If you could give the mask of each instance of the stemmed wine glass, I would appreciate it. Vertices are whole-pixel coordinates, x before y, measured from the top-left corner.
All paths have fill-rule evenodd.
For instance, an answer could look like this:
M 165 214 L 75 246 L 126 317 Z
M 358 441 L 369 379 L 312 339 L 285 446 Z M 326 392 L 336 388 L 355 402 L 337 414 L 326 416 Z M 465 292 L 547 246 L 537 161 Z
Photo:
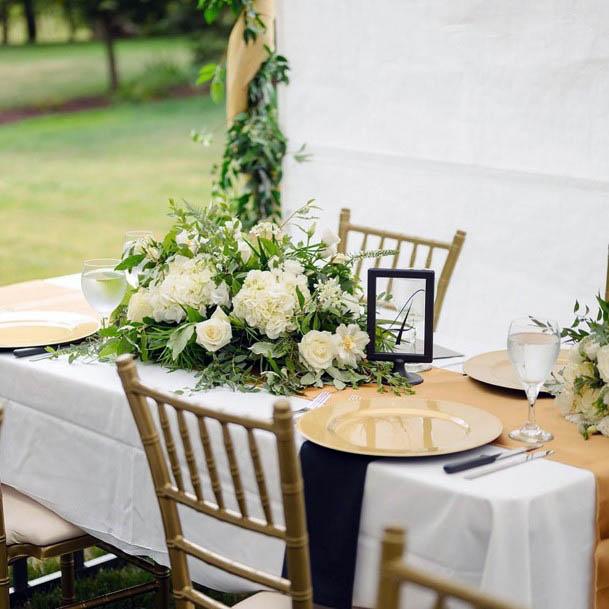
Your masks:
M 88 260 L 84 261 L 81 277 L 81 286 L 83 294 L 88 302 L 102 317 L 102 327 L 105 327 L 107 319 L 114 309 L 121 303 L 127 288 L 127 280 L 124 272 L 115 270 L 116 266 L 121 262 L 117 259 L 106 258 Z
M 125 238 L 123 248 L 123 253 L 129 255 L 140 252 L 134 250 L 139 249 L 147 242 L 153 239 L 153 232 L 148 230 L 134 230 L 125 232 Z M 141 269 L 137 266 L 125 272 L 127 281 L 132 288 L 138 288 L 139 280 L 138 276 Z
M 535 405 L 540 389 L 548 378 L 558 357 L 560 349 L 560 328 L 555 320 L 541 320 L 532 316 L 525 318 L 517 319 L 511 322 L 508 334 L 508 350 L 509 356 L 523 386 L 529 403 L 528 420 L 522 427 L 509 433 L 509 437 L 515 440 L 531 443 L 547 442 L 553 439 L 553 435 L 549 432 L 545 431 L 535 422 Z

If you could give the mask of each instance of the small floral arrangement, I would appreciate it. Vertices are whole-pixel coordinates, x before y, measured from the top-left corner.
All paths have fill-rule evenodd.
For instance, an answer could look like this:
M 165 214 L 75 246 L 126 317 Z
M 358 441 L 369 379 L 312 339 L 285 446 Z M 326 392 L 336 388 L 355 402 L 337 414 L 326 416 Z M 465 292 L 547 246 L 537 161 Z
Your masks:
M 148 240 L 131 244 L 116 269 L 138 274 L 138 288 L 128 292 L 121 306 L 114 312 L 111 326 L 101 330 L 95 354 L 102 359 L 133 351 L 144 361 L 159 362 L 171 368 L 193 370 L 197 375 L 196 391 L 224 385 L 241 390 L 264 388 L 276 394 L 300 393 L 307 387 L 332 383 L 337 389 L 375 382 L 381 391 L 386 384 L 398 393 L 410 391 L 406 379 L 392 372 L 391 363 L 367 361 L 365 351 L 369 339 L 360 283 L 353 271 L 353 262 L 363 256 L 384 256 L 388 251 L 368 252 L 350 256 L 337 253 L 338 236 L 327 231 L 319 241 L 314 240 L 315 226 L 304 230 L 299 224 L 313 221 L 316 208 L 310 201 L 281 225 L 268 221 L 260 222 L 246 232 L 228 206 L 217 202 L 200 209 L 171 203 L 174 224 L 162 241 Z M 385 349 L 391 349 L 391 335 L 382 333 L 379 338 Z M 299 230 L 303 237 L 298 241 L 289 235 Z
M 605 301 L 599 295 L 598 300 L 599 310 L 596 316 L 591 318 L 589 308 L 585 308 L 583 315 L 579 315 L 580 307 L 577 302 L 574 309 L 576 318 L 571 328 L 563 329 L 563 335 L 569 338 L 574 344 L 570 352 L 569 362 L 560 373 L 561 389 L 557 401 L 562 414 L 569 420 L 577 424 L 581 433 L 587 438 L 590 434 L 599 433 L 609 437 L 609 301 Z

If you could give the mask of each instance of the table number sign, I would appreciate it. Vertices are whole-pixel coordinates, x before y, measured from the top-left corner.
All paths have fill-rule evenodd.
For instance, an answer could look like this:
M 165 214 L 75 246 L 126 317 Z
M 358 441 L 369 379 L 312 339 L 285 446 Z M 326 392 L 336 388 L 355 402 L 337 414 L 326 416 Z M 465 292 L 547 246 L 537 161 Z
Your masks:
M 433 361 L 433 320 L 435 273 L 431 270 L 407 270 L 372 268 L 368 270 L 368 299 L 367 327 L 370 338 L 367 355 L 370 360 L 394 361 L 394 370 L 407 378 L 412 385 L 423 382 L 422 376 L 405 370 L 405 364 L 428 362 Z

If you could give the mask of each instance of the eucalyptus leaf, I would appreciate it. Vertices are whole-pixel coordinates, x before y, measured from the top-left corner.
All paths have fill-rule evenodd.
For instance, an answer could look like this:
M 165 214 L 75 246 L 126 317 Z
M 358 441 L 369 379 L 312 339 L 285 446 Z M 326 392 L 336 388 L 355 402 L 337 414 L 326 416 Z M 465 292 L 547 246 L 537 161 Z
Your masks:
M 167 342 L 167 346 L 171 351 L 172 359 L 175 361 L 185 348 L 195 332 L 195 325 L 191 323 L 181 326 L 174 331 L 172 333 L 169 337 Z

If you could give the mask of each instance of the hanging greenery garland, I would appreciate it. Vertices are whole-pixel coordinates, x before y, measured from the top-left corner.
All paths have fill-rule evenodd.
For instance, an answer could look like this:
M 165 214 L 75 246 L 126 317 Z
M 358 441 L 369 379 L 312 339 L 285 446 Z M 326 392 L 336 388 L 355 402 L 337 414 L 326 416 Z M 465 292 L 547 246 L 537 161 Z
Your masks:
M 282 164 L 287 148 L 287 141 L 279 126 L 277 99 L 277 84 L 288 84 L 289 65 L 286 58 L 265 46 L 268 56 L 247 86 L 247 109 L 235 116 L 228 130 L 226 144 L 214 189 L 213 196 L 230 202 L 246 229 L 262 219 L 279 219 L 281 215 L 281 203 L 280 184 L 282 177 Z M 199 6 L 207 23 L 213 23 L 218 17 L 223 8 L 229 7 L 239 18 L 243 18 L 243 39 L 246 44 L 254 43 L 267 27 L 261 15 L 255 8 L 254 0 L 199 0 Z M 226 65 L 211 63 L 201 67 L 198 83 L 210 82 L 210 94 L 216 102 L 224 97 L 226 74 Z

